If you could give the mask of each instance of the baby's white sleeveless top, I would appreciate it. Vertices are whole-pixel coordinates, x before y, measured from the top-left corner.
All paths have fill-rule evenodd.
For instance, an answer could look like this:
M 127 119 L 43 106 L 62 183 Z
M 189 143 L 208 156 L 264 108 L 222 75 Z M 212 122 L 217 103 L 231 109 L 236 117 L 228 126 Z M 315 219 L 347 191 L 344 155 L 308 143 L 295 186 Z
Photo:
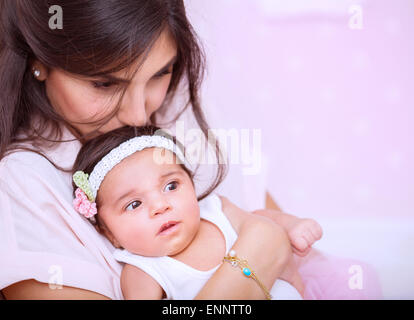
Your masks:
M 219 265 L 207 271 L 200 271 L 180 261 L 167 256 L 157 257 L 149 257 L 133 254 L 124 249 L 116 249 L 114 252 L 114 258 L 121 262 L 136 266 L 148 274 L 157 281 L 164 291 L 166 295 L 166 299 L 183 300 L 190 300 L 194 298 L 213 274 L 219 267 Z M 226 255 L 230 250 L 237 239 L 237 235 L 230 222 L 222 211 L 221 200 L 216 194 L 213 193 L 199 202 L 200 212 L 200 218 L 208 221 L 216 225 L 223 234 L 226 242 Z M 277 280 L 271 290 L 273 299 L 301 299 L 300 295 L 295 288 L 288 283 L 282 280 Z M 244 276 L 239 269 L 235 272 L 240 272 L 240 276 Z

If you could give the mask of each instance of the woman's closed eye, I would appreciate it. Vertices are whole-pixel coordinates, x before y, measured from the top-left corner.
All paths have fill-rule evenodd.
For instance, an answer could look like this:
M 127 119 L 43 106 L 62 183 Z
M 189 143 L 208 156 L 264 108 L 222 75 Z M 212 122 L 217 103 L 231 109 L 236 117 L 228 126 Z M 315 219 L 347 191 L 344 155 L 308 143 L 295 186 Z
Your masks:
M 160 78 L 164 76 L 172 73 L 172 70 L 167 70 L 169 69 L 165 70 L 159 73 L 154 76 L 156 78 Z
M 128 211 L 133 210 L 140 206 L 142 202 L 140 201 L 134 201 L 132 202 L 127 206 L 125 210 Z
M 92 81 L 92 83 L 95 88 L 102 89 L 107 89 L 113 87 L 117 85 L 117 83 L 112 81 Z
M 113 80 L 100 80 L 102 81 L 96 80 L 91 81 L 91 82 L 94 88 L 105 90 L 116 88 L 120 83 L 117 82 Z M 168 67 L 170 68 L 165 69 L 154 75 L 154 79 L 158 79 L 163 77 L 173 72 L 173 66 Z M 123 82 L 128 83 L 128 80 L 124 79 L 126 80 L 121 80 L 121 84 Z

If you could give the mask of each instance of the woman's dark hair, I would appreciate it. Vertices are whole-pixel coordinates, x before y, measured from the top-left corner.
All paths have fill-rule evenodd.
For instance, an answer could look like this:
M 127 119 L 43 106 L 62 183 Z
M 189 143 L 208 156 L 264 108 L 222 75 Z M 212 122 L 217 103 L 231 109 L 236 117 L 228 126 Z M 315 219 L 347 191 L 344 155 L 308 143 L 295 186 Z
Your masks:
M 182 84 L 188 97 L 181 109 L 170 123 L 174 123 L 190 105 L 195 118 L 206 139 L 210 131 L 200 104 L 199 92 L 205 69 L 205 56 L 199 41 L 186 16 L 183 0 L 52 0 L 0 0 L 0 160 L 8 154 L 17 150 L 30 150 L 48 158 L 35 147 L 39 144 L 62 142 L 61 124 L 71 128 L 82 143 L 88 139 L 55 111 L 48 100 L 44 82 L 36 81 L 30 69 L 31 63 L 36 59 L 48 68 L 57 68 L 73 74 L 90 77 L 97 77 L 123 70 L 146 56 L 154 43 L 165 29 L 169 32 L 177 44 L 177 60 L 174 66 L 170 85 L 163 105 L 150 118 L 151 124 L 158 125 L 157 117 L 165 111 Z M 53 5 L 61 6 L 63 14 L 63 29 L 50 29 L 49 24 L 50 14 L 48 8 Z M 217 173 L 210 190 L 218 186 L 226 174 L 226 166 L 220 162 L 221 152 L 218 145 L 214 143 L 218 165 Z M 95 123 L 104 124 L 118 111 L 114 110 L 109 116 Z M 37 126 L 33 127 L 33 118 L 39 119 Z M 48 159 L 57 168 L 64 171 L 70 170 L 60 167 Z M 28 148 L 26 143 L 31 143 L 34 148 Z M 20 132 L 24 133 L 25 137 L 19 136 Z
M 181 150 L 184 155 L 185 151 L 184 147 L 176 138 L 160 128 L 152 125 L 137 127 L 125 126 L 103 134 L 86 142 L 82 147 L 78 154 L 72 169 L 72 173 L 78 171 L 82 171 L 90 175 L 97 163 L 112 150 L 124 142 L 135 137 L 144 136 L 144 135 L 149 136 L 159 135 L 172 140 Z M 181 168 L 185 171 L 193 183 L 194 175 L 185 165 L 180 163 Z M 98 231 L 101 231 L 102 225 L 102 221 L 99 220 L 99 214 L 96 217 L 96 224 L 98 228 Z M 99 212 L 99 197 L 97 197 L 96 201 L 98 212 Z M 77 187 L 74 183 L 72 183 L 74 194 Z M 212 192 L 212 189 L 208 193 L 203 195 L 203 198 Z M 198 201 L 202 199 L 202 197 L 198 197 Z

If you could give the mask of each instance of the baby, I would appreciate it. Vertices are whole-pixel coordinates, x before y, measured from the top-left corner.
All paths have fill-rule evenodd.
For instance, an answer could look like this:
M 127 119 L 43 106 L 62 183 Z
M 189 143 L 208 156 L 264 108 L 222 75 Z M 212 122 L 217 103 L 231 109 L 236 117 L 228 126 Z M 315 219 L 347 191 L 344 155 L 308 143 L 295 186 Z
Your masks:
M 264 219 L 273 224 L 273 221 L 239 209 L 226 198 L 210 193 L 201 200 L 197 198 L 193 182 L 193 175 L 181 149 L 173 137 L 166 136 L 165 132 L 154 126 L 124 127 L 100 136 L 87 142 L 80 151 L 74 165 L 75 209 L 91 221 L 101 233 L 107 237 L 116 248 L 114 255 L 118 261 L 125 263 L 121 277 L 121 287 L 125 299 L 193 299 L 222 262 L 237 257 L 231 249 L 237 238 L 237 234 L 244 222 L 251 218 Z M 301 219 L 282 213 L 283 219 L 278 220 L 286 229 L 292 243 L 298 253 L 305 254 L 312 244 L 321 237 L 322 231 L 315 221 L 308 219 Z M 270 290 L 270 296 L 274 299 L 303 299 L 303 284 L 293 263 L 289 263 L 281 277 Z

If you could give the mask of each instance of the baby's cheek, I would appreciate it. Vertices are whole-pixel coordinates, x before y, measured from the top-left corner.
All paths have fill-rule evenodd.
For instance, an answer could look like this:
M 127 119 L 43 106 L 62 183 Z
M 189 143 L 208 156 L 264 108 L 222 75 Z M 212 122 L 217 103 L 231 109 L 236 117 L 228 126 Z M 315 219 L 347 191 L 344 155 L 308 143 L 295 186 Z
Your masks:
M 186 214 L 187 226 L 188 224 L 189 229 L 188 231 L 190 235 L 190 237 L 193 237 L 197 232 L 199 228 L 200 220 L 200 209 L 197 201 L 193 202 L 195 203 L 189 202 L 188 205 L 185 210 Z
M 199 205 L 196 199 L 189 204 L 188 209 L 188 211 L 194 219 L 199 219 L 200 215 L 200 210 Z
M 149 230 L 144 230 L 140 228 L 129 226 L 128 229 L 124 230 L 123 234 L 121 235 L 122 239 L 122 247 L 133 253 L 141 255 L 152 255 L 154 239 L 151 239 Z

